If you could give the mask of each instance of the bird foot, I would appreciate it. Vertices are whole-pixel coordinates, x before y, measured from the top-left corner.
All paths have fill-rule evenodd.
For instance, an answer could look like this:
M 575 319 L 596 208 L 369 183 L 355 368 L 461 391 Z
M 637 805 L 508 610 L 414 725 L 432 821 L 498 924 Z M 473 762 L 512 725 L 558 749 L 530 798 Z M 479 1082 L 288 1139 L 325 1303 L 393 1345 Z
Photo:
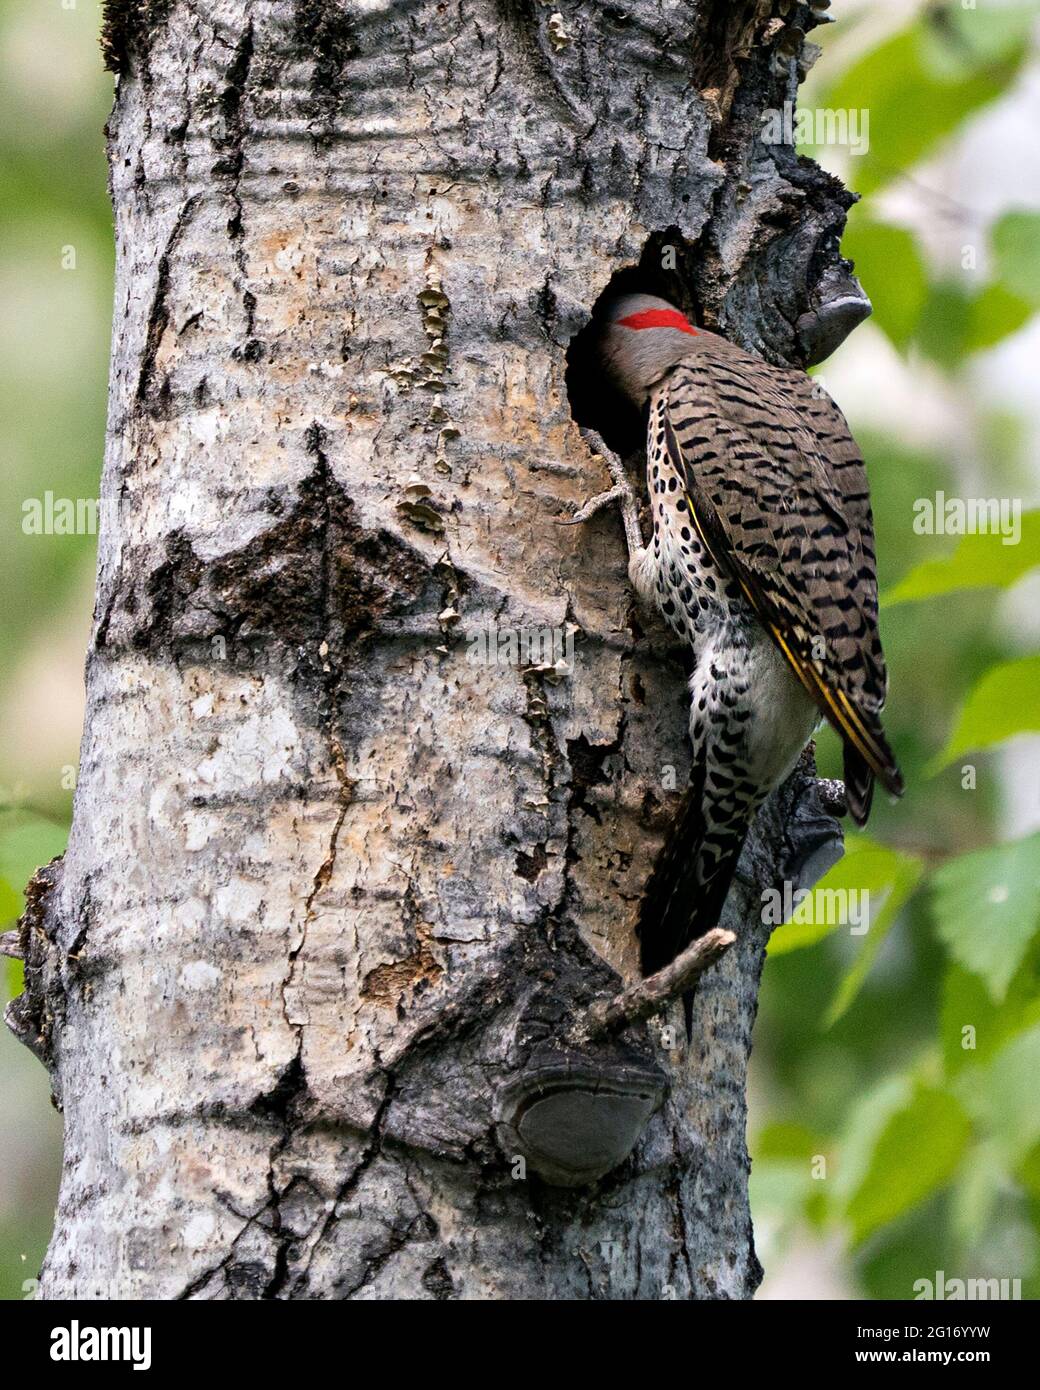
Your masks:
M 610 489 L 591 498 L 569 518 L 559 519 L 559 525 L 575 525 L 589 520 L 615 502 L 627 503 L 633 500 L 632 489 L 626 484 L 618 484 Z
M 604 442 L 597 432 L 588 428 L 581 428 L 580 433 L 594 455 L 602 459 L 615 484 L 609 489 L 592 497 L 569 518 L 561 520 L 560 524 L 574 525 L 588 520 L 612 504 L 619 502 L 630 556 L 641 549 L 643 545 L 638 514 L 638 508 L 633 488 L 629 481 L 622 460 Z

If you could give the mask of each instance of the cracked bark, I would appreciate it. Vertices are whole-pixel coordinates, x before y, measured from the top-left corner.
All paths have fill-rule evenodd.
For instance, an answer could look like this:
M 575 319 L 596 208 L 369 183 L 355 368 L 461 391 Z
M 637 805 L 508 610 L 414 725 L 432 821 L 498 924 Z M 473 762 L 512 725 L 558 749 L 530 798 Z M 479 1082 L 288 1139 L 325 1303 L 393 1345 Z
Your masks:
M 636 924 L 643 889 L 676 811 L 686 760 L 684 671 L 665 631 L 631 606 L 619 525 L 605 517 L 578 533 L 551 524 L 603 484 L 571 418 L 565 352 L 613 274 L 636 266 L 706 322 L 774 360 L 803 361 L 849 324 L 827 310 L 849 278 L 837 248 L 849 196 L 817 168 L 759 140 L 761 109 L 794 97 L 810 10 L 784 0 L 576 3 L 563 14 L 565 42 L 550 33 L 551 8 L 505 0 L 367 5 L 159 0 L 109 6 L 105 53 L 120 75 L 109 135 L 117 272 L 102 534 L 81 764 L 68 852 L 34 879 L 19 942 L 28 980 L 9 1022 L 45 1063 L 65 1119 L 65 1171 L 42 1285 L 44 1297 L 255 1298 L 748 1298 L 759 1280 L 747 1205 L 744 1080 L 765 938 L 759 896 L 835 836 L 806 763 L 762 812 L 723 920 L 738 941 L 700 983 L 689 1049 L 679 1010 L 575 1050 L 583 1016 L 637 980 Z M 509 1140 L 533 1133 L 559 1095 L 605 1104 L 638 1093 L 653 1111 L 630 1157 L 592 1186 L 554 1187 L 516 1161 Z M 572 673 L 467 661 L 469 635 L 491 626 L 576 630 Z

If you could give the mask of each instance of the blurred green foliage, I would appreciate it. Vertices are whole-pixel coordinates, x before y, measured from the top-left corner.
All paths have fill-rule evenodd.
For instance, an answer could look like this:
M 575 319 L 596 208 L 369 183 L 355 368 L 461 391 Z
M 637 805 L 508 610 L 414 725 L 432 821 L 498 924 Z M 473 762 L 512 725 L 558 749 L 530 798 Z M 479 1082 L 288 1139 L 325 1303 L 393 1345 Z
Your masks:
M 988 748 L 1020 733 L 1040 731 L 1040 655 L 993 664 L 968 692 L 947 745 L 928 766 L 935 773 L 973 749 Z
M 1000 534 L 969 534 L 959 539 L 952 550 L 944 558 L 922 561 L 895 585 L 882 593 L 882 604 L 888 610 L 896 604 L 913 600 L 938 597 L 964 590 L 1010 587 L 1040 563 L 1040 511 L 1031 510 L 1021 516 L 1021 537 L 1017 545 L 1007 546 Z
M 886 720 L 907 775 L 908 795 L 897 807 L 880 798 L 867 836 L 849 836 L 846 856 L 772 940 L 764 981 L 755 1063 L 760 1127 L 751 1140 L 753 1213 L 772 1233 L 766 1266 L 808 1232 L 843 1242 L 851 1261 L 851 1289 L 876 1297 L 913 1298 L 915 1281 L 947 1275 L 1019 1278 L 1024 1298 L 1040 1294 L 1040 936 L 1040 834 L 1001 840 L 1001 752 L 1016 735 L 1040 729 L 1040 657 L 1018 651 L 999 610 L 1005 594 L 1040 568 L 1040 511 L 1025 511 L 1017 545 L 998 535 L 942 536 L 914 528 L 915 504 L 941 492 L 958 499 L 968 488 L 954 462 L 909 448 L 897 438 L 862 432 L 875 509 L 885 642 L 893 687 Z M 891 214 L 891 190 L 917 186 L 916 163 L 941 151 L 985 105 L 1013 88 L 1036 35 L 1037 4 L 964 9 L 958 4 L 929 4 L 909 26 L 860 52 L 838 73 L 822 58 L 807 102 L 821 108 L 869 108 L 871 149 L 842 168 L 852 186 L 868 196 L 852 211 L 843 245 L 874 303 L 873 323 L 913 371 L 935 374 L 973 408 L 980 442 L 969 497 L 1036 497 L 1038 479 L 1027 472 L 1014 423 L 991 415 L 972 381 L 973 358 L 1018 333 L 1040 307 L 1040 213 L 1009 204 L 989 230 L 985 274 L 971 257 L 951 269 Z M 826 889 L 871 891 L 870 931 L 859 936 L 830 924 Z M 837 743 L 822 736 L 820 766 L 839 773 Z
M 870 123 L 870 149 L 856 164 L 856 190 L 865 195 L 873 192 L 932 153 L 974 111 L 1003 93 L 1020 69 L 1035 14 L 1034 4 L 1006 7 L 999 22 L 994 22 L 994 7 L 987 6 L 983 17 L 954 3 L 927 7 L 920 18 L 869 51 L 830 84 L 819 106 L 835 110 L 868 110 Z

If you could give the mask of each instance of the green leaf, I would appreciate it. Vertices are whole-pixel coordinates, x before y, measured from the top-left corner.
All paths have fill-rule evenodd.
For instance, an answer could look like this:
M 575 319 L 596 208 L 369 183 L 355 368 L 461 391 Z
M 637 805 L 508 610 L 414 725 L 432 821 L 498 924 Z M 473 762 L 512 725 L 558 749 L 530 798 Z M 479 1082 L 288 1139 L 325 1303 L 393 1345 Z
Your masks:
M 963 358 L 969 312 L 969 296 L 959 284 L 951 282 L 934 285 L 921 309 L 916 340 L 925 353 L 947 371 L 952 371 Z
M 1000 279 L 1008 290 L 1035 307 L 1040 308 L 1040 213 L 1025 211 L 1012 211 L 1003 216 L 994 226 L 991 235 L 992 246 Z
M 1040 832 L 1018 841 L 957 856 L 939 868 L 931 878 L 930 904 L 938 935 L 954 959 L 985 982 L 993 1001 L 1000 1005 L 1040 926 Z
M 961 283 L 948 281 L 933 287 L 921 309 L 915 338 L 920 347 L 946 371 L 953 372 L 972 353 L 991 347 L 1020 329 L 1033 315 L 1033 307 L 998 283 L 971 294 Z
M 944 31 L 921 20 L 870 51 L 846 70 L 837 83 L 819 99 L 823 108 L 870 112 L 869 151 L 851 160 L 849 183 L 864 194 L 906 173 L 962 125 L 968 115 L 1004 92 L 1017 72 L 1026 49 L 1022 34 L 1003 45 L 997 58 L 968 43 L 960 33 Z
M 862 835 L 848 837 L 845 855 L 798 904 L 789 920 L 774 932 L 767 947 L 770 958 L 815 944 L 840 926 L 866 938 L 853 966 L 845 975 L 825 1015 L 825 1026 L 830 1026 L 842 1016 L 854 1000 L 890 928 L 920 879 L 923 867 L 919 860 L 877 843 Z
M 961 537 L 952 553 L 945 558 L 923 561 L 881 597 L 883 605 L 889 607 L 902 603 L 936 597 L 959 591 L 992 588 L 1008 588 L 1040 563 L 1040 509 L 1022 513 L 1019 544 L 1009 545 L 999 533 L 965 535 Z
M 979 680 L 968 695 L 946 747 L 928 764 L 927 775 L 934 775 L 968 750 L 987 748 L 1019 734 L 1040 731 L 1040 656 L 1032 656 L 994 665 Z
M 881 1135 L 895 1115 L 907 1107 L 913 1094 L 913 1083 L 909 1076 L 897 1073 L 888 1075 L 864 1092 L 852 1094 L 844 1133 L 840 1143 L 840 1159 L 833 1181 L 833 1197 L 836 1210 L 844 1211 L 855 1194 L 866 1181 L 873 1155 Z
M 1015 1038 L 1002 1049 L 986 1068 L 962 1073 L 955 1083 L 955 1091 L 981 1129 L 999 1145 L 1007 1166 L 1012 1169 L 1025 1159 L 1033 1145 L 1040 1139 L 1040 1107 L 1037 1103 L 1037 1079 L 1040 1074 L 1040 1025 Z
M 867 1171 L 848 1204 L 846 1215 L 851 1223 L 853 1240 L 858 1243 L 947 1184 L 959 1165 L 972 1131 L 969 1120 L 956 1097 L 942 1090 L 918 1086 L 908 1105 L 891 1117 L 879 1137 Z
M 1001 283 L 992 283 L 970 301 L 963 348 L 966 355 L 990 348 L 1020 330 L 1032 317 L 1034 306 Z
M 928 291 L 927 277 L 913 235 L 906 230 L 852 215 L 842 242 L 842 252 L 854 262 L 857 276 L 870 298 L 873 308 L 873 320 L 897 347 L 904 348 L 913 337 Z M 893 274 L 893 267 L 898 267 L 898 275 Z
M 824 1152 L 830 1146 L 821 1137 L 803 1125 L 788 1121 L 777 1121 L 763 1127 L 758 1133 L 752 1146 L 755 1160 L 804 1160 L 806 1166 L 814 1156 Z
M 1010 1177 L 1003 1165 L 998 1146 L 991 1143 L 982 1143 L 973 1146 L 966 1155 L 956 1179 L 952 1194 L 951 1223 L 954 1232 L 965 1248 L 973 1249 L 981 1242 L 996 1215 L 999 1202 L 1012 1185 Z
M 772 1217 L 773 1235 L 789 1231 L 803 1223 L 811 1199 L 816 1195 L 813 1190 L 825 1185 L 813 1181 L 807 1164 L 793 1160 L 768 1160 L 760 1161 L 756 1158 L 750 1179 L 750 1192 L 753 1209 L 760 1215 L 768 1211 Z
M 803 1126 L 792 1122 L 774 1122 L 760 1130 L 751 1146 L 753 1157 L 752 1188 L 756 1209 L 768 1205 L 776 1208 L 790 1224 L 802 1217 L 815 1226 L 821 1226 L 826 1216 L 826 1166 L 817 1172 L 817 1159 L 826 1157 L 833 1144 Z
M 954 1077 L 963 1071 L 986 1063 L 1014 1036 L 1040 1023 L 1040 940 L 1034 939 L 1025 961 L 1013 979 L 1002 1002 L 995 1002 L 987 985 L 980 977 L 954 960 L 950 964 L 943 978 L 940 1029 L 946 1077 Z
M 1017 1167 L 1016 1176 L 1028 1192 L 1036 1199 L 1040 1199 L 1040 1142 L 1027 1152 Z
M 825 1015 L 825 1026 L 831 1026 L 851 1005 L 901 907 L 915 889 L 922 872 L 921 861 L 859 835 L 848 838 L 845 855 L 796 906 L 788 921 L 774 932 L 767 947 L 771 958 L 818 943 L 840 926 L 866 938 L 853 967 L 846 973 Z
M 845 1014 L 854 1001 L 899 913 L 916 888 L 923 871 L 923 864 L 915 858 L 888 851 L 895 859 L 890 865 L 888 884 L 871 890 L 869 921 L 869 931 L 856 960 L 841 981 L 824 1017 L 824 1027 L 831 1027 Z M 884 895 L 879 911 L 875 907 L 876 896 Z

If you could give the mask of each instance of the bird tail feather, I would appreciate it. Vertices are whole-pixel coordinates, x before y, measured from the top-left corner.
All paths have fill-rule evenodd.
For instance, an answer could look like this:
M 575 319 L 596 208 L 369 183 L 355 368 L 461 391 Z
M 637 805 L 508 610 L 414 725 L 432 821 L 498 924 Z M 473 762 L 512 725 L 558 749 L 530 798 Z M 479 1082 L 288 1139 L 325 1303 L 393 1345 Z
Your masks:
M 704 848 L 706 828 L 703 812 L 704 768 L 701 764 L 694 769 L 688 791 L 648 881 L 641 908 L 639 929 L 642 974 L 648 977 L 668 965 L 694 940 L 717 926 L 747 833 L 747 823 L 734 829 L 717 860 L 712 856 L 710 873 L 706 872 Z M 693 992 L 683 996 L 687 1038 L 691 1037 Z

